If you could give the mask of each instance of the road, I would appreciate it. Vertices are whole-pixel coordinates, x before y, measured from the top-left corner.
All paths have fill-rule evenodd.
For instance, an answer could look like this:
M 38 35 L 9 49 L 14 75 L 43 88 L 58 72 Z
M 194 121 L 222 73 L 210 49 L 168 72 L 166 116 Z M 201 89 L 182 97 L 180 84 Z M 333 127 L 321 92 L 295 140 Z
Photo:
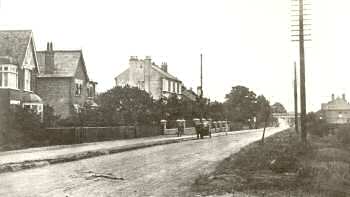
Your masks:
M 237 151 L 242 147 L 261 138 L 262 130 L 238 134 L 202 139 L 173 144 L 158 146 L 104 156 L 32 169 L 9 173 L 0 174 L 0 196 L 67 196 L 71 197 L 90 196 L 188 196 L 194 195 L 187 193 L 191 184 L 198 175 L 209 172 L 214 169 L 217 163 Z M 281 130 L 282 128 L 267 130 L 267 135 L 270 135 Z

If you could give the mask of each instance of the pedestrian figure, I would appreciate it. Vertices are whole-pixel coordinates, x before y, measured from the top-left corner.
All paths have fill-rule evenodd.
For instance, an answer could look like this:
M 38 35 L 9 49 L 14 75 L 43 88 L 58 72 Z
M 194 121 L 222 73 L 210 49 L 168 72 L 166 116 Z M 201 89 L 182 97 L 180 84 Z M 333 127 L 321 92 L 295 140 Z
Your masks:
M 193 119 L 195 127 L 196 135 L 197 135 L 197 139 L 199 139 L 201 130 L 201 124 L 200 120 L 196 118 L 197 119 Z
M 180 137 L 184 134 L 184 120 L 179 120 L 175 121 L 177 122 L 177 130 L 178 128 L 177 136 Z

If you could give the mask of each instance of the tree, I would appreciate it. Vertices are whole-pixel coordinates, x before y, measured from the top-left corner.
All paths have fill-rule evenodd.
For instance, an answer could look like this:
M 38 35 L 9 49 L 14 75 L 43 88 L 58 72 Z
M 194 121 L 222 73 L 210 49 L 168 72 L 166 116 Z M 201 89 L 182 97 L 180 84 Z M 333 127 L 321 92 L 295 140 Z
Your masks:
M 233 122 L 240 123 L 246 125 L 250 125 L 256 113 L 256 94 L 252 91 L 249 90 L 249 88 L 242 86 L 236 86 L 231 89 L 230 93 L 226 95 L 224 104 L 226 117 L 231 121 Z
M 287 111 L 283 105 L 281 103 L 277 102 L 275 103 L 271 106 L 272 108 L 272 113 L 287 113 Z
M 265 127 L 272 119 L 272 109 L 271 109 L 269 101 L 263 96 L 265 95 L 260 95 L 257 97 L 256 114 L 256 126 L 259 127 Z
M 210 117 L 214 120 L 224 120 L 226 119 L 224 110 L 224 106 L 223 103 L 217 102 L 219 101 L 215 101 L 211 103 L 210 104 L 208 108 L 210 109 L 208 109 L 209 117 Z
M 262 124 L 263 124 L 263 131 L 261 143 L 264 144 L 264 141 L 266 128 L 268 125 L 271 120 L 272 122 L 272 112 L 269 101 L 262 95 L 259 95 L 257 98 L 257 114 L 256 112 L 257 125 Z
M 155 122 L 159 120 L 159 111 L 157 108 L 156 103 L 150 95 L 146 91 L 133 87 L 125 86 L 127 87 L 121 87 L 117 86 L 98 96 L 97 102 L 100 106 L 100 111 L 103 117 L 103 125 L 108 126 L 123 125 L 146 124 L 150 124 Z

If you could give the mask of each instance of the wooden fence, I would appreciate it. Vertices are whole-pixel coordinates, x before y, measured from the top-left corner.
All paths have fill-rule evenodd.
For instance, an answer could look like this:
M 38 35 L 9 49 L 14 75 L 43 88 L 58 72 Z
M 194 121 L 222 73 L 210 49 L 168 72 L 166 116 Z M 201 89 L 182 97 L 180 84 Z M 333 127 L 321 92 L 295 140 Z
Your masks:
M 51 128 L 47 128 L 48 135 L 50 139 L 51 144 L 71 144 L 89 142 L 104 141 L 108 140 L 121 139 L 127 139 L 144 137 L 157 136 L 163 134 L 158 126 L 152 126 L 143 125 L 141 126 L 129 126 L 107 127 L 71 127 Z

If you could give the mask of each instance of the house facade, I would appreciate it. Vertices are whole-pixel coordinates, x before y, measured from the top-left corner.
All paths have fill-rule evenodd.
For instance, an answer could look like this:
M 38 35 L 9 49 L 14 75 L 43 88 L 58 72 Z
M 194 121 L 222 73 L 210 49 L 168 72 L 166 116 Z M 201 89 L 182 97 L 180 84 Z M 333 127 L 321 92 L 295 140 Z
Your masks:
M 43 100 L 44 104 L 53 107 L 55 114 L 60 115 L 61 118 L 67 118 L 77 112 L 86 104 L 97 106 L 94 102 L 96 82 L 90 81 L 87 71 L 82 52 L 81 50 L 53 50 L 53 43 L 48 43 L 46 51 L 37 51 L 38 64 L 41 71 L 37 78 L 37 93 Z
M 168 97 L 171 95 L 176 95 L 180 97 L 182 96 L 182 83 L 179 79 L 172 75 L 168 71 L 168 67 L 167 63 L 163 63 L 159 66 L 152 62 L 151 57 L 147 56 L 143 59 L 140 59 L 136 56 L 131 56 L 129 60 L 129 68 L 117 76 L 115 79 L 116 86 L 126 86 L 137 87 L 147 92 L 155 99 L 159 99 L 163 97 Z
M 16 106 L 20 106 L 32 109 L 38 113 L 38 114 L 43 112 L 43 103 L 41 98 L 37 95 L 36 78 L 40 73 L 38 65 L 36 52 L 32 30 L 1 30 L 0 33 L 0 126 L 2 126 L 6 123 L 9 111 Z
M 350 105 L 346 99 L 345 93 L 340 97 L 335 98 L 334 94 L 332 94 L 332 100 L 327 103 L 323 103 L 321 107 L 321 110 L 322 114 L 321 118 L 324 118 L 328 123 L 333 124 L 346 124 L 350 123 Z

